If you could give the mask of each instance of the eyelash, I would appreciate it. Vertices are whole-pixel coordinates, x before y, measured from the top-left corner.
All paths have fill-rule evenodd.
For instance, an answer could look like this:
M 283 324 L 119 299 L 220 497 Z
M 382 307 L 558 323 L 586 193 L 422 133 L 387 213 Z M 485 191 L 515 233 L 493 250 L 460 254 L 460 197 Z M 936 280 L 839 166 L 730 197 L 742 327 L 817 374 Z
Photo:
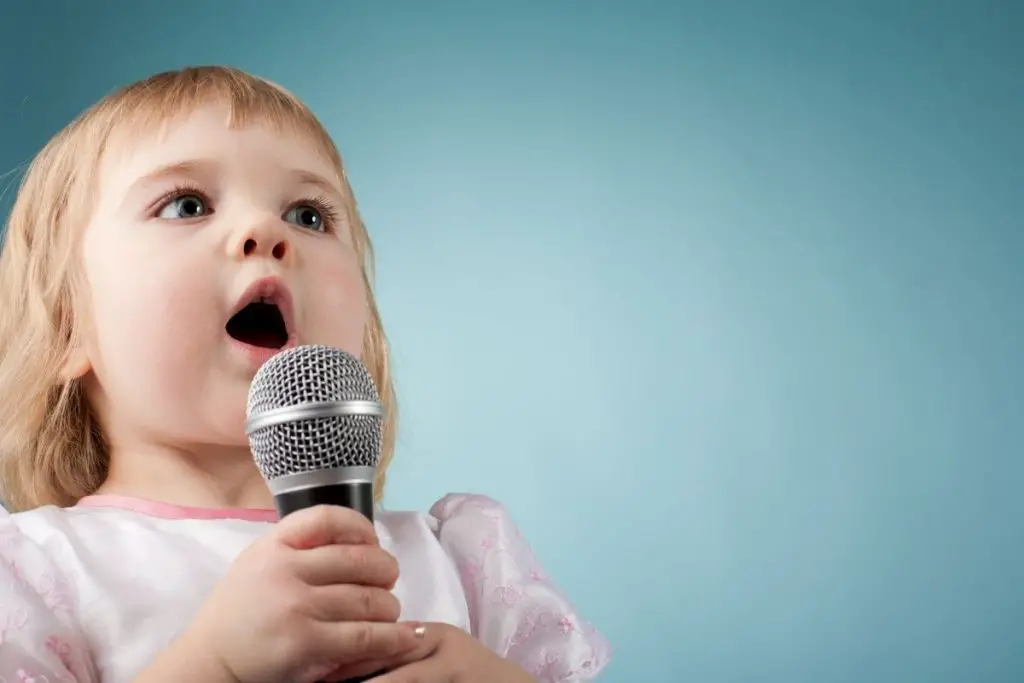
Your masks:
M 310 196 L 301 198 L 290 203 L 285 211 L 290 210 L 298 206 L 308 206 L 319 212 L 324 222 L 324 233 L 333 231 L 339 219 L 339 214 L 333 203 L 323 196 Z M 153 211 L 156 215 L 171 202 L 186 196 L 195 196 L 199 198 L 207 205 L 211 204 L 208 194 L 194 185 L 181 184 L 162 196 L 156 203 Z
M 289 210 L 298 206 L 308 206 L 316 210 L 321 216 L 324 222 L 324 232 L 332 232 L 337 224 L 340 218 L 339 214 L 333 203 L 326 198 L 321 196 L 310 196 L 302 198 L 291 203 L 288 208 Z

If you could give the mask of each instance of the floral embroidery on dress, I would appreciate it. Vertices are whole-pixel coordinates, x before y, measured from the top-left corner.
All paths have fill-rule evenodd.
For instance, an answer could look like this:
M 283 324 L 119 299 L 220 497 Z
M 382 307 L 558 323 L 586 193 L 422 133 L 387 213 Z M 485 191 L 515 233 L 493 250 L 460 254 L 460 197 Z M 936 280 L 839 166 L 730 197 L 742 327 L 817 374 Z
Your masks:
M 66 668 L 71 669 L 72 665 L 71 661 L 72 647 L 68 642 L 59 636 L 55 635 L 51 635 L 45 641 L 44 646 L 57 657 Z
M 15 606 L 3 610 L 0 614 L 0 646 L 11 641 L 15 632 L 24 629 L 28 622 L 28 612 L 23 606 Z
M 501 505 L 485 497 L 452 495 L 440 500 L 430 512 L 440 521 L 438 534 L 444 548 L 452 557 L 465 591 L 474 636 L 496 640 L 483 642 L 503 656 L 516 663 L 542 683 L 563 683 L 593 679 L 609 660 L 610 648 L 602 635 L 576 613 L 560 590 L 550 581 L 532 550 Z
M 42 568 L 34 577 L 28 574 L 15 558 L 18 551 L 24 547 L 25 541 L 19 536 L 7 533 L 0 532 L 0 569 L 4 569 L 13 580 L 39 596 L 47 607 L 59 616 L 69 617 L 73 615 L 74 605 L 71 588 L 49 568 Z
M 84 644 L 74 642 L 77 632 L 75 624 L 75 598 L 72 588 L 50 561 L 43 549 L 25 538 L 6 514 L 0 511 L 0 683 L 89 683 L 89 666 Z
M 46 571 L 41 574 L 34 587 L 46 606 L 56 615 L 69 618 L 73 616 L 74 604 L 72 593 L 68 585 L 52 571 Z

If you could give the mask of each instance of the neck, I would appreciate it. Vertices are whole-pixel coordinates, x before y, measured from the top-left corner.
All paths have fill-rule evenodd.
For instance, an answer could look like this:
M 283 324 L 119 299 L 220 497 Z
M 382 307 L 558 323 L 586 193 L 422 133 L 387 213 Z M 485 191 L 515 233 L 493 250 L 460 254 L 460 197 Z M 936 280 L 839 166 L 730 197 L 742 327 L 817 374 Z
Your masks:
M 108 476 L 96 494 L 132 496 L 189 507 L 212 508 L 273 508 L 272 496 L 254 464 L 249 447 L 195 446 L 187 448 L 148 444 L 111 444 Z

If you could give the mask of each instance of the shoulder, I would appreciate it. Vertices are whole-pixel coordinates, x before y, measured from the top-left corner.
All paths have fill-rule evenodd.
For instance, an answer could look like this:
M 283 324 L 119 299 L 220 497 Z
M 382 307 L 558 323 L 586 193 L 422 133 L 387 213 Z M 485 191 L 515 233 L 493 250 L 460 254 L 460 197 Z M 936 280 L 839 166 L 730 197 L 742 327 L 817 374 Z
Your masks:
M 0 650 L 0 671 L 27 670 L 52 680 L 74 680 L 82 682 L 92 680 L 92 666 L 85 640 L 77 624 L 77 595 L 72 584 L 68 582 L 55 557 L 60 551 L 66 516 L 60 508 L 41 508 L 27 512 L 12 514 L 0 510 L 0 622 L 2 626 L 3 646 Z
M 60 540 L 68 535 L 71 529 L 67 513 L 63 508 L 48 506 L 25 511 L 12 513 L 0 509 L 0 555 L 10 560 L 11 556 L 16 554 L 25 558 L 40 561 L 47 555 L 44 549 L 55 544 L 60 544 Z
M 400 530 L 414 530 L 428 533 L 433 536 L 448 535 L 455 531 L 469 531 L 501 525 L 513 525 L 511 516 L 503 504 L 484 495 L 464 493 L 451 493 L 438 500 L 425 512 L 402 510 L 380 510 L 377 515 L 377 522 L 389 532 Z
M 378 529 L 383 528 L 387 536 L 397 541 L 429 537 L 455 561 L 471 560 L 482 552 L 498 549 L 508 552 L 514 550 L 520 556 L 532 556 L 520 532 L 506 506 L 492 498 L 483 495 L 466 493 L 451 493 L 440 499 L 432 505 L 427 513 L 404 511 L 385 511 L 380 514 Z
M 73 552 L 75 534 L 70 512 L 62 508 L 47 506 L 23 512 L 10 513 L 0 510 L 0 569 L 6 572 L 16 583 L 38 595 L 60 614 L 72 615 L 75 607 L 75 589 L 62 567 Z
M 485 495 L 466 493 L 451 493 L 438 500 L 430 509 L 430 515 L 442 523 L 454 520 L 481 520 L 511 522 L 511 517 L 506 507 L 501 503 Z
M 428 512 L 383 509 L 379 513 L 382 517 L 397 520 L 408 520 L 412 518 L 418 518 L 428 524 L 439 524 L 453 518 L 480 515 L 493 517 L 507 515 L 506 507 L 501 503 L 485 495 L 470 493 L 449 493 L 431 505 Z
M 111 515 L 102 510 L 76 507 L 64 508 L 53 506 L 45 506 L 11 514 L 0 510 L 0 538 L 9 548 L 13 543 L 24 549 L 25 544 L 30 544 L 58 560 L 85 540 L 94 536 L 110 540 Z
M 479 494 L 453 493 L 438 500 L 430 509 L 429 516 L 434 522 L 438 539 L 447 552 L 463 567 L 484 564 L 489 560 L 500 559 L 513 562 L 519 570 L 528 576 L 536 577 L 542 575 L 543 571 L 533 552 L 506 506 L 492 498 Z

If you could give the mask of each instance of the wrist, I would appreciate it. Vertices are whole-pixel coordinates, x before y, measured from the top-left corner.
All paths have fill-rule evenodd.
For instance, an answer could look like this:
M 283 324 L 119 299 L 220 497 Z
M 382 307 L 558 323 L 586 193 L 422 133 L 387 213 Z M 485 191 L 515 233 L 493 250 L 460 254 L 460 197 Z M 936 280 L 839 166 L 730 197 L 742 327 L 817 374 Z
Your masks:
M 227 666 L 216 655 L 206 643 L 209 642 L 194 632 L 195 628 L 191 628 L 161 652 L 153 662 L 138 676 L 134 679 L 134 683 L 179 683 L 186 680 L 196 683 L 240 683 Z

